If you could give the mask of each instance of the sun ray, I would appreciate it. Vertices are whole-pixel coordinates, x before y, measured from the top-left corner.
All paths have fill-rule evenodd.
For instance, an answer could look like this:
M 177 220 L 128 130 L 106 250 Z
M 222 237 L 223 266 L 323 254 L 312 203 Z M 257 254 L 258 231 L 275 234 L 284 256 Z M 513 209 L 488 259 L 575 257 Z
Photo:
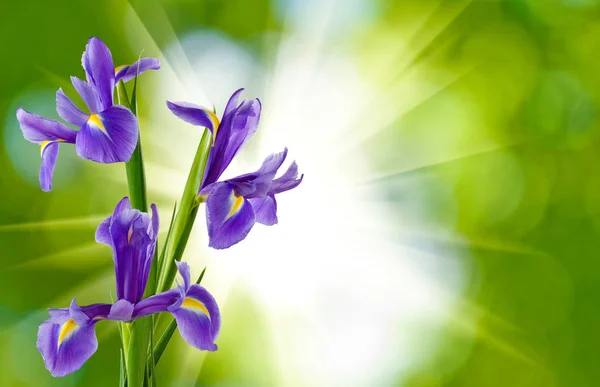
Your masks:
M 404 175 L 418 172 L 425 169 L 438 167 L 447 164 L 464 161 L 466 159 L 492 153 L 521 145 L 524 143 L 521 141 L 516 141 L 516 142 L 508 144 L 489 147 L 487 146 L 481 150 L 476 150 L 466 154 L 463 154 L 452 157 L 446 157 L 440 160 L 436 160 L 411 166 L 403 166 L 403 168 L 392 172 L 380 173 L 363 180 L 365 184 L 381 183 L 387 180 L 403 176 Z
M 107 217 L 107 215 L 90 215 L 82 217 L 62 219 L 56 219 L 23 223 L 0 225 L 0 232 L 25 231 L 42 230 L 49 229 L 54 230 L 61 229 L 84 228 L 93 228 L 97 227 L 99 223 Z
M 111 263 L 111 258 L 110 253 L 105 254 L 98 254 L 98 252 L 103 251 L 106 247 L 95 242 L 81 244 L 74 247 L 65 249 L 14 265 L 8 268 L 15 270 L 49 268 L 55 269 L 62 268 L 76 268 L 80 269 L 100 266 Z

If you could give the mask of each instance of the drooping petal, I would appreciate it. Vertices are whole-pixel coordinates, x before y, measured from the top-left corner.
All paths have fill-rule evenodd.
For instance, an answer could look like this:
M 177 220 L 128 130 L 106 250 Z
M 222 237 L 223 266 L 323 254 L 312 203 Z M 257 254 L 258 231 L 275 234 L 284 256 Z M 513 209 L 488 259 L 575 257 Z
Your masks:
M 136 74 L 141 74 L 148 70 L 156 70 L 160 69 L 160 61 L 155 58 L 142 58 L 131 65 L 126 65 L 118 66 L 115 70 L 115 83 L 118 83 L 120 79 L 124 82 L 127 82 L 132 79 L 135 78 Z
M 104 110 L 113 105 L 113 92 L 115 84 L 115 74 L 113 61 L 111 53 L 107 46 L 98 37 L 93 37 L 89 39 L 82 57 L 82 64 L 86 73 L 86 77 L 89 83 L 93 84 L 101 104 L 100 111 Z
M 167 101 L 167 106 L 171 111 L 175 115 L 182 120 L 193 125 L 205 127 L 211 131 L 214 135 L 215 128 L 219 128 L 219 121 L 216 115 L 210 110 L 201 106 L 186 102 L 173 102 Z
M 55 324 L 49 319 L 40 326 L 38 333 L 37 347 L 43 357 L 45 366 L 54 377 L 61 377 L 71 373 L 77 370 L 95 353 L 98 345 L 94 330 L 94 325 L 78 326 L 70 320 L 62 325 Z M 66 340 L 61 334 L 67 331 L 71 333 Z M 74 325 L 76 328 L 69 328 Z
M 48 320 L 40 325 L 38 332 L 37 347 L 42 355 L 46 367 L 54 377 L 62 377 L 79 369 L 93 354 L 96 350 L 98 345 L 94 329 L 95 323 L 106 316 L 94 313 L 106 312 L 106 305 L 99 304 L 88 307 L 78 307 L 74 299 L 66 314 L 64 309 L 50 310 L 51 316 Z
M 49 192 L 52 188 L 52 178 L 55 166 L 57 159 L 59 148 L 59 141 L 52 141 L 50 142 L 43 143 L 41 151 L 42 161 L 39 175 L 39 179 L 41 188 L 44 192 Z
M 277 215 L 277 203 L 275 198 L 273 195 L 269 195 L 262 198 L 254 198 L 248 199 L 253 208 L 255 213 L 256 221 L 257 222 L 268 226 L 272 225 L 277 224 L 278 220 Z
M 209 246 L 218 249 L 222 249 L 227 248 L 237 243 L 245 238 L 255 223 L 255 215 L 251 204 L 242 196 L 237 196 L 230 184 L 226 183 L 217 183 L 212 190 L 207 199 L 206 211 L 208 232 L 209 236 Z
M 62 89 L 57 90 L 56 97 L 56 108 L 59 115 L 62 119 L 69 123 L 78 127 L 81 127 L 87 122 L 88 116 L 79 109 L 65 94 Z
M 175 318 L 181 335 L 187 343 L 201 350 L 213 351 L 217 350 L 217 346 L 214 342 L 218 336 L 221 323 L 220 313 L 216 302 L 213 296 L 204 288 L 195 284 L 190 287 L 185 297 L 179 306 L 168 308 Z
M 96 114 L 103 110 L 103 105 L 100 99 L 96 89 L 94 85 L 90 83 L 84 81 L 76 77 L 71 76 L 71 80 L 74 87 L 83 100 L 87 106 L 91 114 Z
M 138 124 L 135 115 L 129 110 L 121 106 L 113 106 L 98 114 L 92 114 L 81 130 L 77 133 L 76 146 L 77 153 L 80 157 L 102 163 L 124 162 L 129 161 L 138 141 Z
M 35 114 L 30 113 L 21 108 L 18 108 L 16 115 L 25 139 L 31 142 L 38 143 L 45 141 L 55 141 L 60 139 L 70 143 L 75 143 L 77 133 L 65 125 L 57 121 L 44 118 Z

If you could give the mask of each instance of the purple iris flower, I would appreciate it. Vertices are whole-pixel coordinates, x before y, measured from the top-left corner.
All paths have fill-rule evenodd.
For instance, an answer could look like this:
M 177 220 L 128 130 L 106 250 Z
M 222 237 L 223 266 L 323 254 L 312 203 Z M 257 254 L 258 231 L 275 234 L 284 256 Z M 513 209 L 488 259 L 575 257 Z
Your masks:
M 24 136 L 29 141 L 40 145 L 42 161 L 40 172 L 40 184 L 43 191 L 50 191 L 52 187 L 52 178 L 60 143 L 75 144 L 77 153 L 80 157 L 101 163 L 125 162 L 129 160 L 136 146 L 138 138 L 138 122 L 134 114 L 127 108 L 113 103 L 114 87 L 119 80 L 127 81 L 133 78 L 139 69 L 139 73 L 151 69 L 155 70 L 160 68 L 159 60 L 152 58 L 143 58 L 132 65 L 114 68 L 111 52 L 100 39 L 94 37 L 89 40 L 82 58 L 82 64 L 86 74 L 86 82 L 76 77 L 71 77 L 72 84 L 87 106 L 89 113 L 84 113 L 59 89 L 56 94 L 57 113 L 65 121 L 81 130 L 75 131 L 61 122 L 44 118 L 28 112 L 21 108 L 17 109 L 17 118 Z
M 167 105 L 176 116 L 191 124 L 208 128 L 213 134 L 213 147 L 210 153 L 199 194 L 207 197 L 206 201 L 207 207 L 206 212 L 210 247 L 221 249 L 227 248 L 243 240 L 256 222 L 266 225 L 273 225 L 277 223 L 277 206 L 275 195 L 294 188 L 301 183 L 303 175 L 298 178 L 298 166 L 294 161 L 285 173 L 278 178 L 274 177 L 287 156 L 287 147 L 283 152 L 267 157 L 260 169 L 253 173 L 246 174 L 221 182 L 217 182 L 240 148 L 257 131 L 261 110 L 261 105 L 259 99 L 245 100 L 238 104 L 239 95 L 244 89 L 239 89 L 232 96 L 226 106 L 221 123 L 210 109 L 184 102 L 175 103 L 167 101 Z
M 69 308 L 49 309 L 50 318 L 41 325 L 38 331 L 37 348 L 41 353 L 46 367 L 54 377 L 64 376 L 77 370 L 95 353 L 98 345 L 95 333 L 95 323 L 104 320 L 110 320 L 127 322 L 159 312 L 170 312 L 176 319 L 182 336 L 189 344 L 201 350 L 215 351 L 217 347 L 214 343 L 218 335 L 221 323 L 219 309 L 215 300 L 209 292 L 199 285 L 191 283 L 189 266 L 185 263 L 178 263 L 179 271 L 183 279 L 183 284 L 176 288 L 142 300 L 156 243 L 159 221 L 156 206 L 152 205 L 152 215 L 132 209 L 128 197 L 118 203 L 113 214 L 100 224 L 96 233 L 96 240 L 100 243 L 108 244 L 113 250 L 118 300 L 113 304 L 96 304 L 78 307 L 74 298 Z

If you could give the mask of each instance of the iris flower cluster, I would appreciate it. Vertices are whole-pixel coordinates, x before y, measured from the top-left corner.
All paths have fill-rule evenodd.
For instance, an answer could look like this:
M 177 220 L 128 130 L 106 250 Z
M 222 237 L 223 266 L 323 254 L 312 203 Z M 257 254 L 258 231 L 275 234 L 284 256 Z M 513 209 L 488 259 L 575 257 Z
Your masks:
M 79 306 L 74 298 L 68 308 L 49 309 L 50 318 L 41 324 L 38 332 L 37 347 L 41 353 L 46 367 L 54 377 L 60 377 L 78 370 L 98 348 L 95 326 L 98 322 L 110 320 L 125 323 L 158 313 L 170 313 L 175 319 L 181 335 L 186 342 L 200 350 L 215 351 L 221 323 L 221 315 L 215 298 L 202 286 L 191 282 L 189 265 L 175 258 L 172 264 L 177 266 L 182 282 L 176 288 L 148 294 L 148 282 L 153 265 L 157 265 L 156 254 L 159 225 L 158 208 L 152 203 L 150 213 L 134 207 L 127 196 L 116 205 L 113 213 L 98 226 L 95 237 L 97 242 L 112 248 L 117 298 L 114 303 Z M 206 203 L 206 220 L 210 247 L 218 249 L 227 248 L 245 239 L 256 222 L 272 226 L 278 222 L 276 195 L 297 187 L 302 181 L 296 162 L 292 162 L 280 176 L 276 177 L 287 156 L 287 149 L 267 157 L 258 170 L 225 180 L 220 178 L 243 145 L 257 131 L 262 107 L 259 99 L 239 100 L 243 89 L 239 89 L 230 97 L 220 120 L 213 110 L 187 102 L 166 102 L 173 114 L 188 123 L 206 128 L 210 133 L 210 141 L 199 186 L 194 194 L 196 203 Z M 80 110 L 60 88 L 56 94 L 57 113 L 66 123 L 41 117 L 18 108 L 17 117 L 25 139 L 39 145 L 42 159 L 39 178 L 42 191 L 50 191 L 60 143 L 74 144 L 78 155 L 82 158 L 100 163 L 129 162 L 139 142 L 139 131 L 137 116 L 126 106 L 115 104 L 114 97 L 117 84 L 128 82 L 147 70 L 159 70 L 160 62 L 153 58 L 143 58 L 131 65 L 114 67 L 111 51 L 99 38 L 90 38 L 83 54 L 82 61 L 86 81 L 71 76 L 72 84 L 87 106 L 87 113 Z

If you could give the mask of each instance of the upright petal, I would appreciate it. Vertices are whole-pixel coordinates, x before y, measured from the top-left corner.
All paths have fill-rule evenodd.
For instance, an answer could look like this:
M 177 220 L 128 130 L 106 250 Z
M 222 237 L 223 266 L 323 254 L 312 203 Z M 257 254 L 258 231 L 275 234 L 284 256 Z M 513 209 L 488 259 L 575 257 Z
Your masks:
M 124 82 L 127 82 L 132 79 L 135 78 L 136 74 L 141 74 L 148 70 L 156 70 L 160 69 L 160 61 L 155 58 L 142 58 L 131 65 L 126 65 L 118 66 L 115 70 L 115 83 L 119 82 L 120 79 Z
M 48 119 L 42 117 L 28 112 L 21 108 L 17 108 L 17 118 L 24 136 L 29 142 L 40 143 L 44 141 L 55 141 L 60 139 L 70 143 L 75 143 L 77 133 L 65 125 L 57 121 Z
M 205 187 L 217 181 L 244 143 L 255 133 L 257 129 L 261 111 L 261 105 L 258 99 L 242 101 L 238 106 L 234 108 L 237 103 L 239 94 L 242 90 L 242 88 L 233 94 L 228 103 L 217 134 L 215 138 L 213 151 L 210 153 L 202 186 Z
M 71 76 L 71 80 L 74 87 L 83 100 L 87 106 L 91 114 L 95 114 L 103 110 L 104 110 L 103 104 L 100 99 L 96 89 L 94 85 L 90 83 L 84 81 L 76 77 Z
M 126 162 L 130 159 L 136 146 L 138 139 L 138 125 L 137 120 L 131 111 L 121 106 L 113 106 L 98 114 L 92 114 L 81 130 L 77 133 L 76 146 L 77 153 L 80 157 L 102 163 Z
M 174 261 L 182 278 L 183 282 L 183 289 L 186 293 L 187 292 L 191 286 L 191 282 L 190 269 L 189 265 L 185 262 Z
M 219 128 L 219 121 L 215 114 L 210 110 L 201 106 L 186 102 L 173 102 L 167 101 L 167 106 L 171 111 L 175 115 L 182 120 L 193 125 L 205 127 L 211 131 L 214 135 L 215 128 Z
M 81 127 L 87 122 L 88 116 L 79 109 L 65 94 L 62 89 L 57 90 L 56 97 L 56 108 L 59 115 L 62 119 L 69 123 L 78 127 Z
M 113 217 L 122 212 L 126 210 L 131 210 L 131 205 L 130 201 L 128 197 L 125 197 L 119 201 L 114 210 L 112 214 L 103 221 L 97 228 L 95 238 L 96 242 L 106 244 L 113 247 L 112 238 L 110 232 L 110 226 L 112 222 Z
M 212 190 L 207 199 L 206 211 L 208 232 L 209 236 L 209 246 L 218 249 L 222 249 L 227 248 L 237 243 L 245 238 L 255 223 L 255 214 L 251 204 L 242 196 L 237 196 L 231 185 L 227 183 L 217 183 Z
M 115 83 L 115 74 L 113 61 L 111 53 L 107 46 L 98 37 L 93 37 L 89 39 L 82 57 L 82 64 L 84 68 L 88 82 L 94 85 L 102 106 L 102 111 L 113 105 L 113 94 Z
M 98 345 L 94 329 L 95 323 L 106 316 L 89 312 L 97 313 L 106 311 L 106 305 L 80 308 L 73 302 L 67 314 L 62 310 L 55 310 L 51 317 L 38 328 L 37 348 L 42 355 L 46 367 L 54 377 L 62 377 L 79 369 L 95 352 Z
M 42 161 L 39 175 L 39 179 L 41 188 L 44 192 L 49 192 L 52 188 L 52 178 L 55 166 L 57 159 L 59 148 L 59 141 L 49 141 L 42 145 L 41 153 Z
M 220 313 L 216 302 L 213 296 L 204 288 L 199 285 L 194 284 L 190 288 L 182 302 L 178 307 L 169 309 L 175 318 L 181 335 L 186 342 L 199 350 L 217 351 L 217 346 L 214 342 L 218 336 L 221 323 Z
M 155 205 L 151 205 L 153 214 L 152 220 L 148 214 L 131 208 L 129 198 L 124 198 L 117 205 L 113 214 L 101 223 L 96 232 L 97 241 L 108 244 L 113 250 L 113 256 L 117 289 L 117 298 L 133 304 L 141 300 L 146 287 L 156 243 L 156 237 L 158 230 L 158 213 Z

